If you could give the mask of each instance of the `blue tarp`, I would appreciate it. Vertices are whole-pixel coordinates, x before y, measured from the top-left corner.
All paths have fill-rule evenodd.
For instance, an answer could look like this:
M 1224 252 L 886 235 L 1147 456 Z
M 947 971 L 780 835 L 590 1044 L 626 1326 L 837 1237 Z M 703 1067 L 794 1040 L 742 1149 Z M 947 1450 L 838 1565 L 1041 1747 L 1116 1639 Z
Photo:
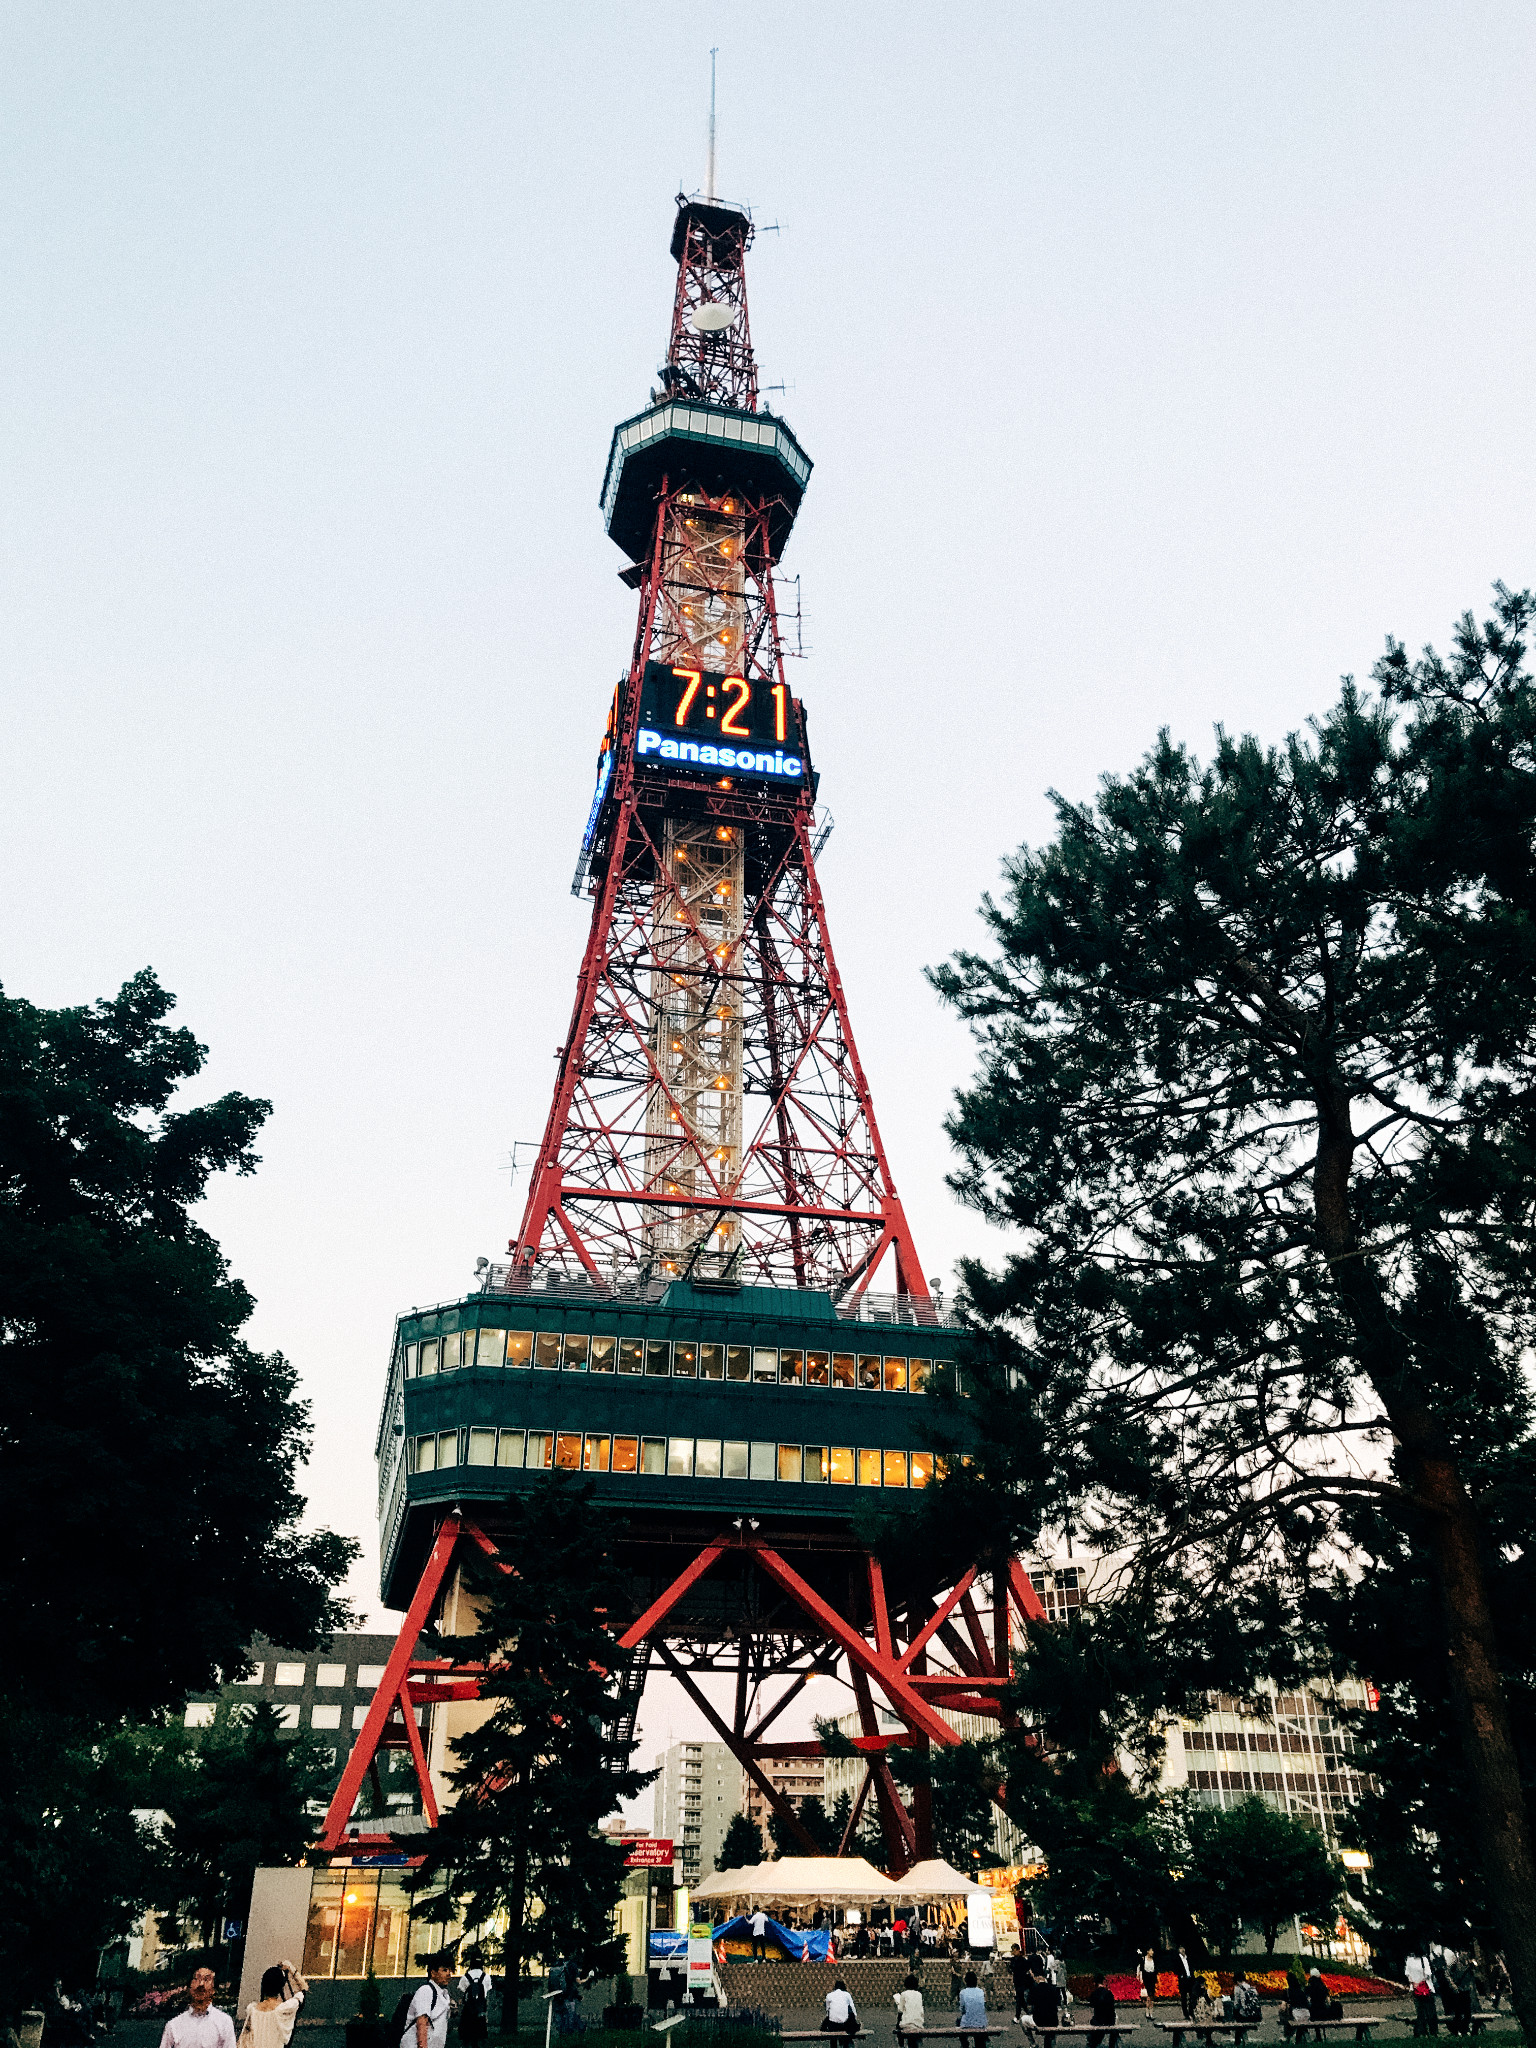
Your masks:
M 829 1930 L 791 1930 L 770 1919 L 767 1925 L 767 1934 L 791 1959 L 822 1961 L 829 1960 Z M 650 1957 L 653 1962 L 686 1960 L 687 1936 L 684 1931 L 652 1932 L 650 1939 Z M 713 1941 L 731 1938 L 741 1941 L 751 1941 L 750 1918 L 737 1916 L 712 1928 Z

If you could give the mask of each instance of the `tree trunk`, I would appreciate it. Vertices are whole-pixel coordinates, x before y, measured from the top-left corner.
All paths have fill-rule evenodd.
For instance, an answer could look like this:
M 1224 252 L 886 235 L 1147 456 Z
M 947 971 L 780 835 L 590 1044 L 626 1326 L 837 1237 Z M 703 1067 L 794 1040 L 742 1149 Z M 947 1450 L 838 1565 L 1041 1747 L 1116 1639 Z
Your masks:
M 519 2001 L 527 1886 L 527 1846 L 525 1838 L 520 1837 L 514 1853 L 512 1879 L 508 1894 L 509 1925 L 504 1950 L 504 1961 L 506 1973 L 503 2003 L 503 2030 L 515 2035 L 519 2024 Z
M 1318 1094 L 1319 1132 L 1314 1171 L 1314 1212 L 1333 1283 L 1355 1327 L 1362 1362 L 1398 1439 L 1403 1478 L 1425 1512 L 1428 1545 L 1441 1598 L 1449 1691 L 1460 1723 L 1481 1867 L 1503 1942 L 1516 2005 L 1527 2042 L 1536 2042 L 1536 1866 L 1532 1854 L 1528 1813 L 1502 1680 L 1476 1511 L 1433 1417 L 1404 1390 L 1412 1370 L 1373 1265 L 1360 1251 L 1348 1200 L 1354 1147 L 1349 1092 L 1338 1082 Z

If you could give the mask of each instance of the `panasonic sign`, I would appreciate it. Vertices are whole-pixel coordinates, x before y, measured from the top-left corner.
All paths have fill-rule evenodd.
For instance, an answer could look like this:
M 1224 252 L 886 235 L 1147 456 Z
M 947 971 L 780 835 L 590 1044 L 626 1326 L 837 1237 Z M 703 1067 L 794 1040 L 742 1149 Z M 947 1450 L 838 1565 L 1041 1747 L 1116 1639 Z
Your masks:
M 691 765 L 792 781 L 802 780 L 805 764 L 799 756 L 785 753 L 782 748 L 764 748 L 721 746 L 712 742 L 666 736 L 652 728 L 642 726 L 637 733 L 636 759 Z

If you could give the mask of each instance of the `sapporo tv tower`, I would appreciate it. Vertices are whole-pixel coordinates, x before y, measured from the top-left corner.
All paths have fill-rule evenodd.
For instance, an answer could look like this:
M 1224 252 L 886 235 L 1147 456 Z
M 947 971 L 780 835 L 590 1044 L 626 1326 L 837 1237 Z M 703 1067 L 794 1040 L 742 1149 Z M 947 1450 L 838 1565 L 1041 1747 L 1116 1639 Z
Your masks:
M 861 1494 L 898 1511 L 932 1478 L 924 1395 L 955 1373 L 960 1330 L 930 1296 L 884 1151 L 836 969 L 816 867 L 816 788 L 805 710 L 786 682 L 773 585 L 812 467 L 789 427 L 760 404 L 744 276 L 753 220 L 712 193 L 678 200 L 670 250 L 678 269 L 665 362 L 647 408 L 614 430 L 600 504 L 640 603 L 630 663 L 611 700 L 576 882 L 594 908 L 554 1095 L 519 1234 L 473 1295 L 398 1319 L 377 1446 L 383 1596 L 406 1620 L 327 1817 L 320 1846 L 338 1849 L 381 1749 L 410 1752 L 428 1818 L 435 1821 L 454 1737 L 481 1714 L 477 1670 L 454 1655 L 473 1618 L 458 1566 L 466 1542 L 495 1558 L 499 1506 L 559 1468 L 582 1473 L 617 1514 L 633 1602 L 612 1742 L 626 1757 L 647 1672 L 658 1665 L 675 1676 L 807 1853 L 816 1847 L 762 1768 L 766 1760 L 818 1753 L 816 1741 L 771 1740 L 769 1727 L 816 1674 L 842 1677 L 857 1708 L 866 1766 L 848 1837 L 874 1796 L 893 1872 L 934 1851 L 922 1785 L 907 1799 L 888 1763 L 891 1749 L 955 1743 L 954 1714 L 1000 1716 L 1017 1615 L 1044 1616 L 1018 1560 L 993 1557 L 952 1584 L 888 1577 L 854 1531 Z M 698 1684 L 704 1673 L 730 1677 L 732 1701 L 722 1707 Z

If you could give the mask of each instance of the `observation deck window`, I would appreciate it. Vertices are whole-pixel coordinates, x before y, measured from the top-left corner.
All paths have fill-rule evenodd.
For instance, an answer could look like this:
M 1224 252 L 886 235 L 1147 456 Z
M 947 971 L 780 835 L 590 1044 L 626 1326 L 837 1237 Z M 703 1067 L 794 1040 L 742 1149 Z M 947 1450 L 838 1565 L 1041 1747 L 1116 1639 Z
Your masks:
M 782 1482 L 798 1483 L 802 1480 L 803 1450 L 799 1444 L 782 1444 L 778 1445 L 778 1479 Z
M 700 1344 L 699 1349 L 699 1375 L 701 1379 L 719 1381 L 723 1380 L 725 1367 L 725 1347 L 718 1344 Z
M 499 1432 L 497 1450 L 497 1466 L 504 1468 L 521 1468 L 524 1462 L 525 1434 L 522 1430 L 503 1429 Z
M 583 1439 L 580 1432 L 561 1432 L 556 1435 L 555 1465 L 558 1470 L 580 1470 L 582 1463 Z
M 695 1477 L 716 1479 L 722 1476 L 722 1445 L 720 1440 L 701 1439 L 696 1442 L 694 1471 Z
M 441 1340 L 441 1351 L 440 1370 L 444 1372 L 458 1369 L 462 1362 L 462 1333 L 455 1332 L 444 1335 Z
M 643 1374 L 645 1361 L 645 1345 L 643 1339 L 620 1339 L 618 1350 L 618 1369 L 620 1374 Z
M 660 1437 L 642 1437 L 641 1442 L 641 1455 L 640 1470 L 643 1475 L 660 1476 L 665 1474 L 667 1439 Z
M 804 1451 L 804 1465 L 803 1478 L 806 1483 L 826 1483 L 828 1475 L 828 1450 L 826 1446 L 806 1445 Z
M 418 1364 L 419 1345 L 411 1344 L 404 1347 L 402 1356 L 403 1360 L 403 1375 L 407 1378 L 416 1376 Z
M 646 1345 L 646 1359 L 645 1370 L 647 1376 L 669 1376 L 671 1368 L 671 1343 L 666 1340 L 649 1340 Z
M 878 1356 L 861 1355 L 859 1359 L 858 1376 L 858 1383 L 861 1390 L 880 1391 L 884 1374 L 882 1358 Z
M 458 1465 L 459 1460 L 459 1443 L 458 1430 L 439 1431 L 438 1440 L 437 1469 L 441 1470 Z
M 887 1357 L 884 1362 L 884 1372 L 883 1383 L 885 1392 L 903 1392 L 907 1390 L 908 1361 L 904 1358 Z
M 590 1341 L 588 1335 L 567 1332 L 564 1339 L 563 1366 L 565 1371 L 585 1372 L 588 1367 Z
M 749 1473 L 749 1447 L 746 1441 L 727 1440 L 723 1443 L 722 1456 L 722 1476 L 727 1479 L 745 1480 Z
M 415 1470 L 419 1472 L 430 1472 L 436 1469 L 436 1435 L 427 1435 L 416 1438 Z
M 750 1444 L 749 1477 L 753 1480 L 771 1480 L 775 1478 L 777 1461 L 775 1443 L 754 1441 Z
M 495 1429 L 474 1427 L 469 1430 L 467 1464 L 471 1466 L 493 1467 L 496 1461 L 497 1433 Z
M 832 1385 L 839 1388 L 852 1389 L 857 1386 L 857 1368 L 855 1356 L 851 1354 L 832 1354 Z
M 753 1378 L 756 1383 L 776 1384 L 778 1379 L 778 1353 L 776 1348 L 759 1347 L 753 1350 Z
M 420 1376 L 434 1376 L 438 1369 L 439 1347 L 438 1340 L 431 1339 L 421 1342 L 418 1371 Z
M 909 1359 L 909 1390 L 915 1393 L 926 1392 L 931 1368 L 930 1359 Z
M 594 1335 L 590 1341 L 589 1370 L 594 1373 L 613 1373 L 615 1368 L 617 1342 L 613 1335 Z
M 831 1484 L 852 1485 L 855 1479 L 855 1463 L 854 1452 L 851 1447 L 832 1446 L 829 1452 L 829 1473 Z
M 615 1436 L 612 1445 L 612 1470 L 617 1473 L 636 1473 L 639 1463 L 639 1438 L 632 1436 Z
M 750 1346 L 727 1346 L 726 1357 L 726 1376 L 729 1381 L 738 1382 L 747 1382 L 751 1375 L 751 1357 Z
M 501 1328 L 480 1327 L 475 1337 L 474 1363 L 480 1367 L 500 1367 L 504 1364 L 506 1331 Z
M 881 1454 L 878 1449 L 861 1449 L 858 1453 L 858 1483 L 862 1486 L 878 1487 L 881 1482 Z
M 830 1353 L 810 1351 L 806 1355 L 806 1381 L 808 1385 L 824 1387 L 830 1385 Z
M 798 1350 L 783 1349 L 780 1353 L 779 1380 L 781 1384 L 799 1385 L 804 1383 L 805 1371 L 804 1353 Z
M 907 1453 L 899 1450 L 886 1450 L 884 1454 L 884 1467 L 883 1482 L 886 1487 L 907 1487 Z
M 610 1469 L 611 1439 L 606 1435 L 588 1434 L 585 1438 L 583 1470 L 605 1472 Z
M 509 1331 L 506 1336 L 505 1361 L 507 1366 L 513 1368 L 526 1368 L 530 1365 L 532 1352 L 532 1333 L 528 1331 Z
M 525 1464 L 528 1469 L 549 1469 L 552 1463 L 554 1438 L 551 1432 L 529 1430 L 527 1434 Z
M 694 1440 L 690 1438 L 669 1438 L 666 1469 L 668 1476 L 692 1476 L 694 1464 Z
M 557 1370 L 561 1362 L 562 1338 L 559 1332 L 539 1331 L 535 1338 L 533 1363 L 536 1369 Z
M 697 1376 L 698 1349 L 696 1345 L 679 1342 L 674 1346 L 673 1361 L 673 1376 L 693 1378 Z

